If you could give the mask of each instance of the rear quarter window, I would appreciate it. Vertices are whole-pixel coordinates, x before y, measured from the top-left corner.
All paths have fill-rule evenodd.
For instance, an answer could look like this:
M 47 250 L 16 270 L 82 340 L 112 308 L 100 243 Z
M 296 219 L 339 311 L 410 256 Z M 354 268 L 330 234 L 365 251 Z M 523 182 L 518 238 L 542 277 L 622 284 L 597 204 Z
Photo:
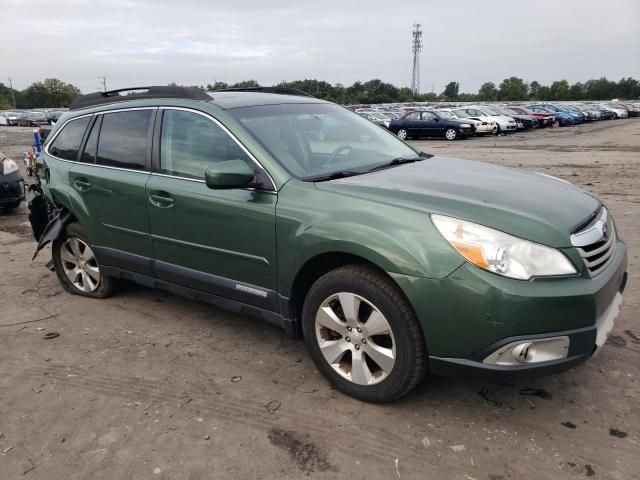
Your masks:
M 52 155 L 59 158 L 67 160 L 76 161 L 85 131 L 92 117 L 88 116 L 69 121 L 55 138 L 48 151 Z

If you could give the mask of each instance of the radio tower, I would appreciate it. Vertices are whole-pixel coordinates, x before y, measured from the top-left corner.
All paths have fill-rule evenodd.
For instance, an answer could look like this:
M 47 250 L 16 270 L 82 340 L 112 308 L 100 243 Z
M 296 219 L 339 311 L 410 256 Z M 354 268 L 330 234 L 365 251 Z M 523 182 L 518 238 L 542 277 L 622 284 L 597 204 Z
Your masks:
M 420 86 L 420 68 L 419 55 L 422 49 L 422 31 L 420 23 L 414 23 L 412 35 L 413 39 L 412 43 L 413 59 L 413 66 L 411 88 L 413 95 L 419 94 Z

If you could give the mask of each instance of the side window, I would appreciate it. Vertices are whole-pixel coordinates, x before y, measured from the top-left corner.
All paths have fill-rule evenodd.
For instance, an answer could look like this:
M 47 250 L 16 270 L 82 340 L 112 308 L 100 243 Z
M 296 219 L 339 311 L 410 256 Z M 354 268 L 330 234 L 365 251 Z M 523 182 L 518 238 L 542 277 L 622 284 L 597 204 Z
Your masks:
M 420 112 L 412 112 L 407 118 L 407 120 L 414 121 L 420 120 Z
M 139 170 L 144 170 L 147 147 L 147 141 L 152 110 L 134 110 L 128 111 L 103 114 L 97 150 L 97 163 L 102 165 Z
M 92 117 L 88 116 L 75 120 L 73 120 L 66 124 L 54 140 L 53 144 L 48 149 L 49 153 L 54 156 L 62 159 L 76 161 L 85 131 Z
M 165 174 L 198 179 L 203 179 L 205 171 L 209 164 L 216 162 L 241 159 L 251 164 L 251 160 L 232 138 L 219 126 L 204 116 L 191 112 L 167 109 L 163 112 L 160 149 L 160 171 Z
M 80 161 L 84 163 L 95 163 L 97 155 L 98 137 L 100 129 L 100 125 L 102 120 L 102 116 L 98 116 L 92 127 L 83 152 Z
M 433 113 L 429 112 L 422 112 L 422 120 L 427 121 L 429 121 L 434 120 L 435 116 Z

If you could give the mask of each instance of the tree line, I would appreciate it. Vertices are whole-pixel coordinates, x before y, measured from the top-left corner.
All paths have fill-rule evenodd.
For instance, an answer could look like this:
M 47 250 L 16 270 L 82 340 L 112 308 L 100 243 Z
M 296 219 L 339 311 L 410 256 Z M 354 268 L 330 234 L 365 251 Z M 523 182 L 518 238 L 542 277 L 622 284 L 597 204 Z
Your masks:
M 357 81 L 348 87 L 340 83 L 332 84 L 325 81 L 310 79 L 280 82 L 277 86 L 300 89 L 316 97 L 342 104 L 357 104 L 422 101 L 427 102 L 450 101 L 524 101 L 528 100 L 545 101 L 585 100 L 634 99 L 640 98 L 640 82 L 632 77 L 622 78 L 617 82 L 611 81 L 604 77 L 571 84 L 566 80 L 555 81 L 549 85 L 542 84 L 537 81 L 528 82 L 520 78 L 514 76 L 505 79 L 497 85 L 492 82 L 483 83 L 476 93 L 460 92 L 460 83 L 453 81 L 448 83 L 440 94 L 432 92 L 414 95 L 408 87 L 398 87 L 375 78 L 365 82 Z M 32 84 L 24 90 L 12 90 L 0 82 L 0 110 L 12 109 L 14 96 L 17 108 L 68 107 L 73 98 L 82 93 L 74 85 L 55 79 L 46 79 Z M 227 88 L 243 88 L 261 86 L 256 80 L 247 80 L 235 83 L 229 83 L 217 81 L 211 84 L 195 86 L 208 90 L 217 90 Z

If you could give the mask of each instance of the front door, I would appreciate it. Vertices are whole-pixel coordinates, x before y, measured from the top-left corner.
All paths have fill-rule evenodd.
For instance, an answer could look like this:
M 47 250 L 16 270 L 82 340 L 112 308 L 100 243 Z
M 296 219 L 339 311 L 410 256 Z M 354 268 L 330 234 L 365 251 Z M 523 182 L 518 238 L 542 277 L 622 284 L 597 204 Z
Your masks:
M 88 214 L 82 220 L 91 241 L 95 247 L 101 264 L 125 269 L 151 275 L 150 260 L 153 255 L 148 224 L 145 188 L 149 176 L 152 118 L 157 109 L 134 109 L 101 114 L 96 116 L 80 157 L 70 171 L 71 200 L 77 212 Z
M 259 168 L 240 145 L 216 122 L 207 115 L 193 111 L 165 108 L 160 119 L 161 128 L 156 142 L 159 151 L 154 156 L 154 171 L 146 187 L 151 236 L 155 253 L 155 272 L 160 279 L 210 293 L 267 308 L 274 307 L 276 283 L 275 212 L 277 196 L 276 191 L 262 191 L 246 188 L 215 190 L 208 188 L 204 181 L 205 169 L 213 162 L 242 159 L 255 168 Z
M 425 111 L 422 114 L 422 127 L 424 135 L 432 137 L 441 135 L 442 128 L 441 123 L 438 118 L 434 113 Z

